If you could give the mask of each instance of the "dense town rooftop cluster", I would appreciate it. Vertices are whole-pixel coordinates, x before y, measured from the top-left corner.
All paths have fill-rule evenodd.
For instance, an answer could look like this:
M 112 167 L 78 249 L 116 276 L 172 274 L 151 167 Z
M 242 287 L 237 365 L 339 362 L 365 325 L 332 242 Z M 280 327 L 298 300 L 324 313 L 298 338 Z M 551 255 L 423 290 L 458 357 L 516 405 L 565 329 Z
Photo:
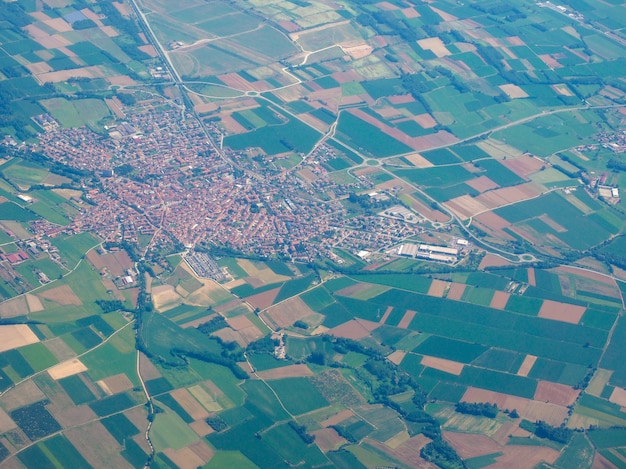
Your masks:
M 51 158 L 68 165 L 93 172 L 96 176 L 85 190 L 92 206 L 74 219 L 70 229 L 74 231 L 93 230 L 107 241 L 138 241 L 140 236 L 152 236 L 148 249 L 161 250 L 172 245 L 194 246 L 202 242 L 227 246 L 236 250 L 264 255 L 281 254 L 294 259 L 308 260 L 317 255 L 328 255 L 332 246 L 376 250 L 385 248 L 417 233 L 419 228 L 394 219 L 363 215 L 346 220 L 346 211 L 338 198 L 347 196 L 347 190 L 360 190 L 372 185 L 366 181 L 348 186 L 335 184 L 319 161 L 334 155 L 326 145 L 318 147 L 298 169 L 306 168 L 317 177 L 309 182 L 298 176 L 297 171 L 279 171 L 263 174 L 234 167 L 229 161 L 241 161 L 240 155 L 227 149 L 223 155 L 214 150 L 199 122 L 179 109 L 156 102 L 128 114 L 126 122 L 110 129 L 110 136 L 97 134 L 85 128 L 51 130 L 41 136 L 42 151 Z M 322 192 L 334 194 L 334 198 L 320 197 Z

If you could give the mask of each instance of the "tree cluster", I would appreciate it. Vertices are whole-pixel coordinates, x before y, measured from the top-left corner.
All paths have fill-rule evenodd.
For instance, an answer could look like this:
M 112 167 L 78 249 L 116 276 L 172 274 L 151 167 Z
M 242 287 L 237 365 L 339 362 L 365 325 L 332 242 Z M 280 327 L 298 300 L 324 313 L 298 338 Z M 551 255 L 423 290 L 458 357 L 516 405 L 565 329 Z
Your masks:
M 485 403 L 480 403 L 458 402 L 456 405 L 455 410 L 460 413 L 487 417 L 490 418 L 495 418 L 498 413 L 498 408 L 497 404 Z

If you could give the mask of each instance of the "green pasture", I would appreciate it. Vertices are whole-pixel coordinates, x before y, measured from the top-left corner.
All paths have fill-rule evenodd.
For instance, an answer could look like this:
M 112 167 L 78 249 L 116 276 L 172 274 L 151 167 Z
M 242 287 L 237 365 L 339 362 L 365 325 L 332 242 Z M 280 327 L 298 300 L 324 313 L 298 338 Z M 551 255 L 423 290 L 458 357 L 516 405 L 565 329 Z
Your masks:
M 307 378 L 287 378 L 279 380 L 273 381 L 272 386 L 287 410 L 294 415 L 298 415 L 312 411 L 328 405 L 328 403 Z
M 101 126 L 101 121 L 110 116 L 110 111 L 104 102 L 99 99 L 88 98 L 69 101 L 64 98 L 51 98 L 39 101 L 53 117 L 60 122 L 62 126 L 67 128 L 80 127 L 86 125 L 97 128 Z
M 347 112 L 342 112 L 339 117 L 337 129 L 340 139 L 351 146 L 374 157 L 386 157 L 411 152 L 411 148 L 383 132 L 376 127 Z
M 296 151 L 302 153 L 308 153 L 319 138 L 318 132 L 302 122 L 293 118 L 286 123 L 278 125 L 266 126 L 255 131 L 226 137 L 223 143 L 235 150 L 243 150 L 249 148 L 260 148 L 267 154 L 271 155 L 283 153 L 290 151 Z

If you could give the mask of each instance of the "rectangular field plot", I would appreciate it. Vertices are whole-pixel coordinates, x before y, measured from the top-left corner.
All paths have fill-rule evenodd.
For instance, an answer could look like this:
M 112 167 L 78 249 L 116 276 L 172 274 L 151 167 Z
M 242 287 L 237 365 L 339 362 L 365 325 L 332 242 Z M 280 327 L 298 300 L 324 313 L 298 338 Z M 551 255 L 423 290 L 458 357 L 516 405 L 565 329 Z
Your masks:
M 403 153 L 407 153 L 413 151 L 410 147 L 383 132 L 373 125 L 347 112 L 342 112 L 339 118 L 338 134 L 342 136 L 345 143 L 357 148 L 375 157 L 385 157 Z

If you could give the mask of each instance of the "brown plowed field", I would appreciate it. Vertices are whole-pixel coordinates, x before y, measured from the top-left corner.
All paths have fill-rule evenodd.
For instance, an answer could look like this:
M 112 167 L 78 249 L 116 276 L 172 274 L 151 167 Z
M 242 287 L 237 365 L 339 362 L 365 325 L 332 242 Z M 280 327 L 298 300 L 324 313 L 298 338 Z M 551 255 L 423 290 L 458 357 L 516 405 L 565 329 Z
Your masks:
M 317 445 L 324 453 L 335 450 L 345 444 L 349 442 L 340 436 L 333 428 L 325 428 L 312 432 L 315 437 L 315 442 Z
M 165 449 L 164 453 L 175 465 L 181 469 L 195 469 L 203 466 L 207 462 L 201 458 L 196 454 L 188 447 L 186 447 L 176 450 L 169 448 Z
M 300 297 L 293 297 L 286 301 L 274 306 L 264 313 L 271 318 L 276 325 L 283 328 L 292 325 L 295 321 L 303 319 L 308 316 L 315 313 L 315 312 L 308 307 Z
M 456 213 L 460 217 L 463 219 L 467 219 L 483 212 L 487 211 L 489 207 L 480 202 L 477 197 L 474 198 L 469 195 L 464 195 L 452 199 L 446 202 L 445 206 Z
M 564 406 L 572 405 L 576 400 L 581 391 L 576 390 L 571 387 L 562 384 L 545 381 L 539 381 L 534 397 L 535 400 L 548 402 Z
M 434 279 L 431 284 L 428 291 L 428 295 L 433 296 L 439 297 L 443 297 L 449 285 L 449 282 L 442 281 L 437 279 Z
M 398 327 L 403 328 L 407 328 L 417 313 L 415 311 L 409 310 L 405 313 L 405 314 L 400 322 L 399 321 Z
M 448 292 L 447 298 L 453 300 L 460 300 L 465 290 L 466 286 L 465 284 L 457 283 L 453 282 L 450 287 L 450 288 Z
M 464 458 L 474 457 L 499 452 L 505 453 L 498 457 L 496 463 L 488 467 L 491 469 L 520 469 L 537 466 L 539 463 L 544 462 L 551 464 L 557 459 L 560 453 L 554 449 L 541 446 L 500 446 L 492 440 L 487 437 L 482 435 L 464 434 L 460 433 L 444 432 L 444 438 L 451 443 L 454 448 L 459 452 L 460 456 Z
M 529 175 L 534 173 L 540 170 L 540 168 L 546 164 L 541 160 L 528 155 L 523 155 L 516 158 L 512 159 L 501 160 L 501 163 L 509 169 L 518 175 L 525 178 Z
M 259 372 L 258 373 L 259 378 L 267 380 L 281 379 L 284 378 L 298 377 L 313 376 L 313 372 L 310 370 L 306 364 L 295 364 L 292 365 L 276 368 Z
M 512 263 L 501 257 L 491 254 L 487 254 L 481 261 L 480 266 L 479 264 L 479 269 L 485 269 L 486 267 L 501 266 L 505 266 L 512 265 Z
M 82 302 L 78 296 L 74 292 L 69 285 L 61 285 L 63 286 L 56 287 L 41 293 L 38 293 L 38 296 L 55 302 L 62 305 L 73 305 L 78 306 L 82 305 Z
M 107 467 L 124 468 L 131 467 L 125 459 L 119 454 L 120 446 L 117 442 L 100 422 L 91 422 L 86 425 L 66 430 L 65 434 L 76 449 L 93 467 L 100 467 L 105 460 Z
M 510 295 L 509 293 L 501 291 L 496 291 L 493 296 L 490 305 L 491 308 L 499 309 L 503 309 L 507 303 L 509 299 Z
M 391 455 L 403 462 L 410 467 L 416 469 L 437 469 L 437 466 L 430 462 L 424 460 L 420 455 L 421 448 L 431 441 L 431 440 L 421 435 L 419 435 L 410 439 L 391 452 L 388 445 L 370 439 L 366 439 L 366 442 L 376 448 L 384 452 L 390 452 Z
M 616 286 L 614 279 L 606 275 L 590 271 L 567 266 L 562 266 L 555 269 L 555 271 L 568 273 L 583 277 L 589 278 L 609 285 Z
M 384 324 L 391 313 L 393 309 L 393 307 L 391 306 L 389 306 L 383 315 L 379 322 L 380 324 Z
M 339 337 L 349 338 L 357 340 L 369 336 L 370 332 L 366 329 L 358 324 L 357 320 L 351 320 L 341 325 L 336 327 L 329 330 L 328 333 L 334 336 Z
M 401 363 L 405 356 L 407 352 L 402 350 L 397 350 L 388 355 L 387 358 L 388 360 L 397 365 Z
M 452 374 L 459 376 L 463 370 L 464 366 L 462 363 L 440 358 L 428 356 L 424 356 L 421 361 L 422 365 L 442 371 Z
M 274 289 L 260 293 L 254 295 L 247 298 L 246 297 L 246 301 L 250 303 L 253 307 L 257 307 L 260 309 L 265 309 L 272 305 L 280 290 L 280 287 Z
M 336 414 L 325 420 L 320 422 L 321 427 L 329 427 L 340 423 L 354 415 L 353 410 L 347 409 Z
M 527 376 L 530 371 L 534 365 L 537 359 L 537 356 L 529 355 L 527 355 L 521 365 L 517 373 L 517 375 L 522 376 Z
M 517 409 L 521 417 L 530 421 L 543 420 L 551 425 L 560 426 L 563 421 L 567 416 L 568 410 L 566 407 L 555 404 L 532 400 L 477 388 L 469 387 L 462 398 L 463 402 L 481 402 L 496 403 L 500 409 Z
M 481 176 L 466 182 L 466 184 L 480 192 L 486 192 L 484 191 L 495 189 L 500 186 L 486 176 Z
M 194 420 L 206 419 L 209 415 L 206 409 L 192 396 L 188 390 L 184 388 L 173 390 L 170 394 L 175 400 L 190 416 Z
M 578 324 L 587 307 L 558 302 L 551 300 L 544 300 L 543 304 L 539 312 L 539 317 L 544 318 L 551 319 L 574 324 Z

